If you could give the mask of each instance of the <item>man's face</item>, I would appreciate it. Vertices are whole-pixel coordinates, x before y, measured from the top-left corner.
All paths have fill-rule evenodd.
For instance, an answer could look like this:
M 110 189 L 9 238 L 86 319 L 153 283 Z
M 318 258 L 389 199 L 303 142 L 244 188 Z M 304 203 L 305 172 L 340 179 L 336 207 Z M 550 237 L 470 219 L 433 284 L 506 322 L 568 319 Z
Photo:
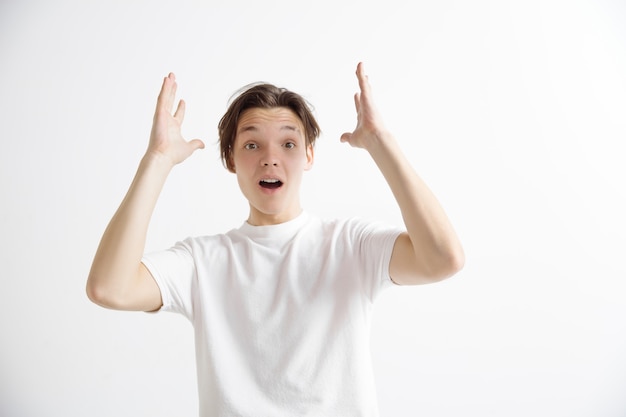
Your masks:
M 303 172 L 310 169 L 313 163 L 313 150 L 311 146 L 307 146 L 302 122 L 290 109 L 281 107 L 269 109 L 255 108 L 246 110 L 241 116 L 238 123 L 232 158 L 239 185 L 250 206 L 249 224 L 262 225 L 283 223 L 297 217 L 301 211 L 299 195 Z

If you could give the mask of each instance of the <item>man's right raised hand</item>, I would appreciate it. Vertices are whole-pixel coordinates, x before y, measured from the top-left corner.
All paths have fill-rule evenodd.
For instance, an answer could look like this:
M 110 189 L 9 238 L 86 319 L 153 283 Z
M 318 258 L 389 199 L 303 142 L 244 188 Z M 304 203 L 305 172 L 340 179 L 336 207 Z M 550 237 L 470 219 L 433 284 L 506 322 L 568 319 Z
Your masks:
M 183 122 L 185 113 L 185 102 L 181 99 L 178 104 L 176 110 L 172 116 L 172 113 L 177 87 L 176 79 L 174 74 L 170 73 L 164 80 L 157 102 L 147 155 L 160 156 L 164 157 L 173 166 L 185 160 L 196 150 L 204 148 L 204 143 L 199 139 L 194 139 L 188 142 L 182 137 L 181 130 L 181 126 Z
M 146 154 L 140 163 L 136 174 L 126 195 L 105 231 L 95 255 L 87 282 L 87 294 L 92 301 L 102 306 L 115 309 L 153 311 L 159 309 L 162 304 L 160 289 L 148 270 L 141 261 L 144 250 L 149 222 L 160 193 L 171 168 L 186 159 L 196 150 L 205 146 L 199 138 L 188 142 L 181 136 L 181 127 L 184 117 L 185 103 L 180 101 L 174 114 L 172 112 L 176 91 L 175 75 L 170 73 L 164 80 L 162 88 L 158 98 L 149 145 Z

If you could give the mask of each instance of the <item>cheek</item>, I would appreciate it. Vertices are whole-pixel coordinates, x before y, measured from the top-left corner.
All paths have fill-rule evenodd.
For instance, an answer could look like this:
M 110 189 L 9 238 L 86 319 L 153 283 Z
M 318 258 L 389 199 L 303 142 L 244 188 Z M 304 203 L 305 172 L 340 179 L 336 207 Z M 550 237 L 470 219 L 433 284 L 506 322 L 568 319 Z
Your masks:
M 237 154 L 232 156 L 232 164 L 234 171 L 234 172 L 245 171 L 246 171 L 249 166 L 251 165 L 252 161 L 251 161 L 249 156 L 247 157 L 241 154 Z
M 300 175 L 305 171 L 309 169 L 310 169 L 310 165 L 307 160 L 306 157 L 298 157 L 300 158 L 295 158 L 291 160 L 288 162 L 290 171 L 291 171 L 295 174 Z

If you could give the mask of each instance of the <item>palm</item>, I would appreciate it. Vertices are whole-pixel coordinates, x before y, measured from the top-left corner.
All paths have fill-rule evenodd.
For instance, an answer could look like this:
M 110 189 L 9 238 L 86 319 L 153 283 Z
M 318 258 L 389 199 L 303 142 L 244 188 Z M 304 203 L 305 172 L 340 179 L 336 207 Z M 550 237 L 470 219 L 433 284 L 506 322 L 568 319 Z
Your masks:
M 371 141 L 384 130 L 382 120 L 377 110 L 374 105 L 370 86 L 362 64 L 359 64 L 357 68 L 357 76 L 359 83 L 360 92 L 355 94 L 354 98 L 357 115 L 357 125 L 353 132 L 346 132 L 341 136 L 341 140 L 355 147 L 366 148 Z
M 173 165 L 182 162 L 196 150 L 205 146 L 198 138 L 188 142 L 182 137 L 181 130 L 181 126 L 184 119 L 185 109 L 185 104 L 183 100 L 179 101 L 176 111 L 172 114 L 173 106 L 177 87 L 174 74 L 170 74 L 164 80 L 162 88 L 157 101 L 157 106 L 155 112 L 149 147 L 148 151 L 159 154 L 169 159 Z

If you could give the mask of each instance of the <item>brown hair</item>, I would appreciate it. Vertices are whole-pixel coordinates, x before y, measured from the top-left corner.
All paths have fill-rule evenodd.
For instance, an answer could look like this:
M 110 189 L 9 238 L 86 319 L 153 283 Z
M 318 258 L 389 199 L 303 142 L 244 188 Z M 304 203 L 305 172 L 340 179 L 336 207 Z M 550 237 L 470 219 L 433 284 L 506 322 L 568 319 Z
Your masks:
M 232 153 L 240 116 L 245 111 L 252 108 L 262 108 L 269 109 L 279 107 L 288 108 L 296 114 L 303 124 L 305 132 L 306 144 L 313 146 L 320 133 L 320 129 L 312 113 L 312 107 L 302 96 L 289 90 L 265 83 L 249 85 L 241 89 L 241 93 L 232 101 L 218 125 L 218 130 L 222 163 L 229 171 L 234 172 L 234 167 L 232 163 Z

